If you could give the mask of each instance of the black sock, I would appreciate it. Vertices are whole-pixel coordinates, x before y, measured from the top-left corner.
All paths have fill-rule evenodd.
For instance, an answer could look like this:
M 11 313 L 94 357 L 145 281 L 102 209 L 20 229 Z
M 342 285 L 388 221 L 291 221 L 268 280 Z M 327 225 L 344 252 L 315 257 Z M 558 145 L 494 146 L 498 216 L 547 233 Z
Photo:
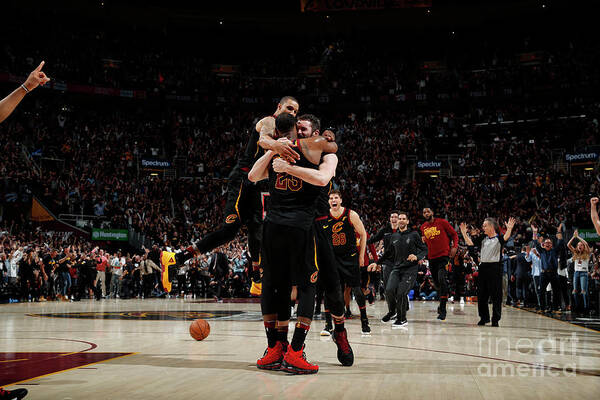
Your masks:
M 325 310 L 325 316 L 326 326 L 332 326 L 332 318 L 329 310 Z
M 366 306 L 362 306 L 364 307 L 359 307 L 360 312 L 360 316 L 361 320 L 367 320 Z
M 264 321 L 264 324 L 268 343 L 268 347 L 270 347 L 270 348 L 274 347 L 277 341 L 277 335 L 276 322 L 277 321 L 274 320 L 270 321 Z
M 344 322 L 345 320 L 343 316 L 341 317 L 333 317 L 334 324 L 334 328 L 336 332 L 341 332 L 345 330 Z
M 440 309 L 442 312 L 446 312 L 446 310 L 447 298 L 443 298 L 441 299 L 440 300 Z
M 305 339 L 310 328 L 310 324 L 302 322 L 298 322 L 295 327 L 295 328 L 292 340 L 291 345 L 293 351 L 298 351 L 302 349 Z
M 277 326 L 277 341 L 281 342 L 285 344 L 288 344 L 288 326 L 287 324 L 283 326 Z

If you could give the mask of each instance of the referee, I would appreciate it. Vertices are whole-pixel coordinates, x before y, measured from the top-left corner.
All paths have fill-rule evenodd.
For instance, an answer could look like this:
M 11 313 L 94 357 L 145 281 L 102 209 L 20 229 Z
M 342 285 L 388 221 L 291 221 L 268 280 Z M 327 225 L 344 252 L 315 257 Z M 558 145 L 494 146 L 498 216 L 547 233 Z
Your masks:
M 493 307 L 492 322 L 492 326 L 499 327 L 498 323 L 501 318 L 502 302 L 502 276 L 503 270 L 501 261 L 502 253 L 502 249 L 511 236 L 512 231 L 515 224 L 515 219 L 511 217 L 506 224 L 507 230 L 503 236 L 500 235 L 500 228 L 498 222 L 492 218 L 486 218 L 483 223 L 482 228 L 484 234 L 472 239 L 467 232 L 467 226 L 464 222 L 460 224 L 460 229 L 463 237 L 472 254 L 475 254 L 476 248 L 480 249 L 479 281 L 478 286 L 478 310 L 480 318 L 478 325 L 482 326 L 491 321 L 490 320 L 488 301 L 491 296 Z

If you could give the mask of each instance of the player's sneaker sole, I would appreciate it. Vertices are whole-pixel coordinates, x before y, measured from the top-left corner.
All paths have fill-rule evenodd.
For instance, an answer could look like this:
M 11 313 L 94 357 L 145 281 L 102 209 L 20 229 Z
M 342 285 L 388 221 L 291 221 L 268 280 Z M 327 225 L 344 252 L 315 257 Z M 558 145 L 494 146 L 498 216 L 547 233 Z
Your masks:
M 281 361 L 276 363 L 269 364 L 263 365 L 258 365 L 257 363 L 257 367 L 258 369 L 269 370 L 280 370 L 282 365 Z
M 318 369 L 314 370 L 308 370 L 295 367 L 291 365 L 284 361 L 281 365 L 280 370 L 287 373 L 294 374 L 298 374 L 302 375 L 309 374 L 314 374 L 318 372 Z

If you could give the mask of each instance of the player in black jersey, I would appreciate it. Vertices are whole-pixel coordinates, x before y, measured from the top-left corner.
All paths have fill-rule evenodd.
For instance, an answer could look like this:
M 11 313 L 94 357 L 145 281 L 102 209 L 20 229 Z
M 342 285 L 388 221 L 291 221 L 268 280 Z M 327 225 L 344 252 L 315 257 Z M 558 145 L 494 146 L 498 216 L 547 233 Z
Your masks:
M 273 116 L 263 118 L 256 125 L 243 152 L 228 177 L 227 194 L 227 200 L 224 212 L 225 219 L 223 223 L 217 230 L 212 232 L 193 244 L 194 250 L 200 253 L 205 253 L 233 240 L 242 225 L 246 225 L 248 229 L 248 248 L 254 271 L 254 281 L 258 278 L 258 269 L 262 230 L 262 203 L 260 190 L 256 184 L 249 181 L 247 175 L 255 161 L 264 153 L 259 144 L 261 135 L 273 134 L 272 130 L 267 129 L 268 121 L 275 121 L 274 117 L 285 113 L 295 116 L 299 108 L 298 100 L 290 96 L 286 96 L 281 99 Z M 274 150 L 292 157 L 297 153 L 291 149 L 287 143 L 275 141 Z
M 318 366 L 307 362 L 303 352 L 304 342 L 312 321 L 314 307 L 315 285 L 318 275 L 318 267 L 316 255 L 316 244 L 313 231 L 314 207 L 319 191 L 319 187 L 282 171 L 289 163 L 276 155 L 274 151 L 268 150 L 254 165 L 248 176 L 249 181 L 255 182 L 268 178 L 271 200 L 263 231 L 264 235 L 261 253 L 261 265 L 264 274 L 262 284 L 261 308 L 268 341 L 268 347 L 263 357 L 257 361 L 257 367 L 263 369 L 277 369 L 296 374 L 318 373 Z M 298 169 L 317 171 L 323 152 L 335 152 L 338 146 L 321 137 L 297 140 L 296 118 L 288 114 L 278 115 L 276 122 L 276 129 L 279 136 L 285 136 L 292 144 L 300 156 L 294 167 Z M 283 338 L 277 328 L 277 322 L 288 321 L 290 316 L 290 297 L 292 284 L 297 285 L 298 297 L 298 315 L 297 322 L 291 343 L 287 346 L 287 333 Z M 324 178 L 323 186 L 332 176 Z
M 341 284 L 351 288 L 359 307 L 361 318 L 362 333 L 366 335 L 371 333 L 366 312 L 366 299 L 361 287 L 361 277 L 360 268 L 364 266 L 367 237 L 362 221 L 356 212 L 341 206 L 342 202 L 341 192 L 337 190 L 332 190 L 329 195 L 329 203 L 330 207 L 328 215 L 317 218 L 319 229 L 323 230 L 332 244 L 337 261 L 338 272 Z M 359 249 L 357 249 L 356 235 L 359 234 Z
M 318 223 L 315 219 L 314 226 L 317 249 L 317 258 L 320 268 L 317 289 L 323 291 L 325 295 L 326 327 L 320 334 L 330 336 L 333 332 L 333 340 L 337 347 L 337 358 L 344 367 L 353 365 L 354 357 L 352 349 L 348 341 L 347 332 L 345 328 L 344 307 L 344 300 L 338 273 L 337 262 L 330 239 L 322 229 L 318 229 Z M 334 176 L 338 162 L 336 154 L 329 153 L 323 155 L 318 171 L 304 169 L 290 164 L 284 165 L 284 172 L 317 185 L 323 185 L 330 176 Z M 302 137 L 320 137 L 320 120 L 315 116 L 308 113 L 299 117 L 297 125 L 298 135 Z M 329 193 L 334 185 L 331 178 L 327 185 L 323 186 L 316 203 L 316 216 L 326 215 L 329 211 Z M 335 136 L 331 130 L 324 130 L 323 137 L 330 141 L 335 141 Z M 316 299 L 321 300 L 318 294 Z

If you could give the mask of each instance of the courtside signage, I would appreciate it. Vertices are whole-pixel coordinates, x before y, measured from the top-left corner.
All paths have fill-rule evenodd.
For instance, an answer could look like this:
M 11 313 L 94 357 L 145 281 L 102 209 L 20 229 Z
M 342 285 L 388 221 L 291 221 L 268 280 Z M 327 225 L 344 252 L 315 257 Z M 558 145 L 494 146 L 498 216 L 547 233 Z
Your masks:
M 118 229 L 98 229 L 94 228 L 92 231 L 92 240 L 99 241 L 128 241 L 128 230 Z
M 592 152 L 588 153 L 584 153 L 566 154 L 565 159 L 566 157 L 566 161 L 572 162 L 583 161 L 592 161 L 598 159 L 598 153 Z

